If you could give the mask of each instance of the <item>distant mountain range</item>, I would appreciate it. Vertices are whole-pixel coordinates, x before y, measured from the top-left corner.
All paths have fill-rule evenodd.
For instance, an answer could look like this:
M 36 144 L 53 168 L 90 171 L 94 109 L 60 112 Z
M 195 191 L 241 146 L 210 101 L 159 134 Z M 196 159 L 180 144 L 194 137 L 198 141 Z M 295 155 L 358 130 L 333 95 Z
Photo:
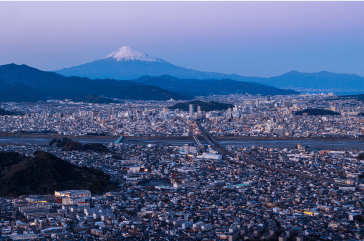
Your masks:
M 43 71 L 24 65 L 9 64 L 0 66 L 0 102 L 6 102 L 10 101 L 19 102 L 31 102 L 42 101 L 50 99 L 63 99 L 65 98 L 84 102 L 107 103 L 106 98 L 97 98 L 101 96 L 110 98 L 144 100 L 185 100 L 192 99 L 197 95 L 226 94 L 247 93 L 251 94 L 272 95 L 277 95 L 298 94 L 298 92 L 291 90 L 284 90 L 269 86 L 256 83 L 243 82 L 229 79 L 219 80 L 180 79 L 170 76 L 164 76 L 156 77 L 144 76 L 132 81 L 128 80 L 98 79 L 93 80 L 85 77 L 66 77 L 56 73 Z
M 92 95 L 84 95 L 82 96 L 76 96 L 71 99 L 71 100 L 75 102 L 92 103 L 104 104 L 115 103 L 121 103 L 118 101 L 116 101 L 112 99 L 106 98 L 101 97 Z
M 185 94 L 194 96 L 217 95 L 240 94 L 246 94 L 246 93 L 255 95 L 260 94 L 264 96 L 269 95 L 281 95 L 298 94 L 298 92 L 291 90 L 285 90 L 270 86 L 252 82 L 244 82 L 235 80 L 227 79 L 220 79 L 222 80 L 212 79 L 203 80 L 195 79 L 181 79 L 168 75 L 165 75 L 157 77 L 143 76 L 132 81 L 141 83 L 147 85 L 153 85 L 161 87 L 171 91 L 178 91 Z
M 172 98 L 176 100 L 186 100 L 194 97 L 186 95 L 176 92 L 166 90 L 156 86 L 145 85 L 130 81 L 120 81 L 108 79 L 100 80 L 92 80 L 87 78 L 73 77 L 66 77 L 56 73 L 43 71 L 24 65 L 9 64 L 0 66 L 0 101 L 29 102 L 33 102 L 41 100 L 54 99 L 62 99 L 66 98 L 71 99 L 87 95 L 102 96 L 102 95 L 113 98 L 126 99 L 149 100 L 167 100 Z
M 316 73 L 301 73 L 296 71 L 292 71 L 287 73 L 280 76 L 268 78 L 256 78 L 254 82 L 271 85 L 280 88 L 289 88 L 294 89 L 299 91 L 314 90 L 321 90 L 342 92 L 343 91 L 357 91 L 364 90 L 364 78 L 360 76 L 352 74 L 341 74 L 323 71 Z
M 232 75 L 228 75 L 211 72 L 203 72 L 176 66 L 161 59 L 148 56 L 132 49 L 128 46 L 124 46 L 102 59 L 81 65 L 54 71 L 57 73 L 67 76 L 74 76 L 87 77 L 93 79 L 104 79 L 106 78 L 122 80 L 127 79 L 129 80 L 138 78 L 144 75 L 152 76 L 171 75 L 178 78 L 191 79 L 228 79 L 226 78 L 235 79 Z
M 364 90 L 364 78 L 360 76 L 349 74 L 339 74 L 322 71 L 318 73 L 302 73 L 295 71 L 290 72 L 279 76 L 267 78 L 253 77 L 246 77 L 234 74 L 226 74 L 211 72 L 206 72 L 194 70 L 176 66 L 163 60 L 146 55 L 136 51 L 127 46 L 124 46 L 102 59 L 81 65 L 63 69 L 56 71 L 58 73 L 67 76 L 74 76 L 87 77 L 92 79 L 101 78 L 106 78 L 122 80 L 138 79 L 142 76 L 156 76 L 169 75 L 181 79 L 217 79 L 219 80 L 224 79 L 237 80 L 245 82 L 253 82 L 285 89 L 293 89 L 299 91 L 318 90 L 325 91 L 346 92 L 356 92 Z

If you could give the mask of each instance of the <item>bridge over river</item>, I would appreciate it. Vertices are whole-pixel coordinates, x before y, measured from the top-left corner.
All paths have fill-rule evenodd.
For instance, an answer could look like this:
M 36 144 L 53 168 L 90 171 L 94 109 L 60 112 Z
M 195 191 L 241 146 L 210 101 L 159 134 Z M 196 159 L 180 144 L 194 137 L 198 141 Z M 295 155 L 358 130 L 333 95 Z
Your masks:
M 299 177 L 304 179 L 308 179 L 322 182 L 335 183 L 335 180 L 327 178 L 311 175 L 305 174 L 282 168 L 277 168 L 272 166 L 266 165 L 261 162 L 250 160 L 248 158 L 244 158 L 240 157 L 238 159 L 236 154 L 228 151 L 225 147 L 221 146 L 209 132 L 202 126 L 201 120 L 197 120 L 196 123 L 200 130 L 203 137 L 210 146 L 220 154 L 222 155 L 223 159 L 233 164 L 238 165 L 249 165 L 247 164 L 253 165 L 269 170 L 273 172 L 283 173 Z

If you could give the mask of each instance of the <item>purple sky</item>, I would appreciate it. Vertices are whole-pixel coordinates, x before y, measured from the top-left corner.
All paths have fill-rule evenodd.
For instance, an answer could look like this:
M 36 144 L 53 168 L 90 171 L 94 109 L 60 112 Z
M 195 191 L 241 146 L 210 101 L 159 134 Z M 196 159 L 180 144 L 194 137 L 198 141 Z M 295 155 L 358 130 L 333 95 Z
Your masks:
M 211 71 L 229 74 L 233 73 L 242 75 L 267 77 L 279 75 L 292 70 L 304 72 L 317 72 L 323 70 L 340 73 L 351 73 L 364 76 L 364 2 L 0 2 L 0 65 L 10 63 L 25 64 L 45 70 L 53 70 L 81 64 L 102 58 L 122 46 L 127 45 L 140 52 L 162 59 L 176 65 L 203 71 Z

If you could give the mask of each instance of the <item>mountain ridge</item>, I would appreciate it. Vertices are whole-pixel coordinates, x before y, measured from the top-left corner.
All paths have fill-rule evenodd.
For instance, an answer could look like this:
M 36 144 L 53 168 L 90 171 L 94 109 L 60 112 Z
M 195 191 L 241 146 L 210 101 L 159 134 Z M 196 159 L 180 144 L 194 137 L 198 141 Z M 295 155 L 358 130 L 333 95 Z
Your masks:
M 153 100 L 167 100 L 172 98 L 178 100 L 185 100 L 193 98 L 187 95 L 163 89 L 157 86 L 147 85 L 126 80 L 114 80 L 110 79 L 96 80 L 92 80 L 87 78 L 75 77 L 66 77 L 56 73 L 38 70 L 38 69 L 24 65 L 9 64 L 0 66 L 0 92 L 0 101 L 31 102 L 35 102 L 39 100 L 54 99 L 62 99 L 66 98 L 71 99 L 78 96 L 92 95 L 97 96 L 103 95 L 108 97 L 122 99 Z
M 54 71 L 60 74 L 67 76 L 74 76 L 87 77 L 93 79 L 102 78 L 121 79 L 126 80 L 137 79 L 142 76 L 146 75 L 156 77 L 156 76 L 169 75 L 182 79 L 228 79 L 246 82 L 253 82 L 273 86 L 277 88 L 301 90 L 364 90 L 364 77 L 352 74 L 345 74 L 322 71 L 315 73 L 302 73 L 294 70 L 281 75 L 266 78 L 262 77 L 247 76 L 243 76 L 236 74 L 227 74 L 212 72 L 207 72 L 195 70 L 177 66 L 161 59 L 158 59 L 136 51 L 127 46 L 125 46 L 119 49 L 125 48 L 132 53 L 136 52 L 138 56 L 144 56 L 137 61 L 128 61 L 131 55 L 125 55 L 122 61 L 115 61 L 111 55 L 119 50 L 114 51 L 109 57 L 80 65 Z M 147 56 L 155 61 L 142 61 Z
M 249 94 L 274 95 L 298 94 L 298 92 L 291 90 L 286 90 L 254 82 L 247 82 L 239 81 L 228 79 L 205 79 L 201 80 L 197 79 L 181 79 L 168 75 L 158 76 L 160 77 L 143 76 L 133 81 L 148 85 L 154 85 L 165 88 L 172 91 L 179 91 L 186 94 L 190 95 L 201 96 L 211 95 L 244 94 L 248 93 Z
M 0 67 L 0 101 L 5 102 L 13 101 L 18 102 L 31 102 L 42 101 L 50 99 L 80 99 L 78 97 L 83 96 L 81 99 L 85 99 L 85 96 L 93 96 L 96 98 L 102 96 L 114 99 L 159 100 L 186 100 L 191 99 L 195 96 L 200 95 L 220 94 L 222 95 L 239 93 L 243 94 L 247 93 L 251 94 L 274 95 L 299 94 L 291 90 L 283 90 L 273 87 L 256 83 L 244 82 L 229 79 L 221 80 L 216 79 L 212 80 L 182 79 L 166 75 L 163 78 L 146 76 L 142 78 L 131 80 L 97 79 L 91 79 L 84 77 L 66 77 L 56 73 L 43 71 L 24 65 L 8 64 Z
M 87 77 L 93 79 L 100 79 L 107 78 L 123 80 L 124 79 L 133 79 L 138 78 L 143 75 L 156 76 L 167 74 L 181 78 L 198 78 L 202 79 L 217 78 L 219 79 L 224 78 L 234 78 L 239 75 L 232 74 L 230 75 L 213 72 L 204 72 L 177 66 L 159 58 L 155 58 L 132 49 L 128 46 L 124 46 L 106 56 L 106 58 L 100 59 L 87 63 L 72 67 L 55 70 L 54 72 L 67 76 L 74 76 Z M 119 54 L 119 52 L 124 50 L 128 53 L 122 57 L 113 58 L 114 56 Z M 130 61 L 134 55 L 139 57 L 134 61 Z M 145 59 L 151 59 L 154 61 L 145 61 Z

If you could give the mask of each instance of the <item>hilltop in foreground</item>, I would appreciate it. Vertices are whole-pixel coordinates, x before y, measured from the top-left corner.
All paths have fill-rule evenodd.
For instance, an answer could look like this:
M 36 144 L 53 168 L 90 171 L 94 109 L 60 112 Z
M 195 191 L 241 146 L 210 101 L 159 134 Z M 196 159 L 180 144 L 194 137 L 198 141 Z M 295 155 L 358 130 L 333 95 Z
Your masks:
M 0 116 L 9 115 L 18 115 L 19 113 L 8 111 L 5 110 L 0 108 Z
M 86 189 L 94 193 L 104 192 L 112 190 L 116 188 L 116 184 L 110 182 L 110 176 L 97 169 L 84 167 L 79 167 L 62 160 L 51 154 L 40 151 L 34 152 L 34 157 L 23 156 L 18 153 L 12 152 L 0 152 L 0 196 L 10 197 L 14 196 L 36 194 L 47 194 L 52 193 L 57 190 L 78 189 Z

